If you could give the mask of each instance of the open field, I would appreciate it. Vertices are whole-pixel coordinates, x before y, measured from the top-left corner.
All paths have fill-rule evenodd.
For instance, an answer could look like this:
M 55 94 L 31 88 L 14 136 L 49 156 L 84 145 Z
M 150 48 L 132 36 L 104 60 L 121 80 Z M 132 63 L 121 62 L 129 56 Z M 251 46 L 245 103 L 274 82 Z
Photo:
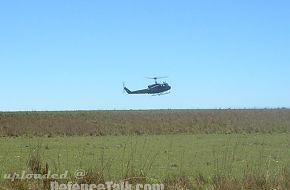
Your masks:
M 273 109 L 251 110 L 232 110 L 176 110 L 142 111 L 86 111 L 64 112 L 9 112 L 11 113 L 0 112 L 0 136 L 51 136 L 56 135 L 77 136 L 81 135 L 90 136 L 118 135 L 167 134 L 178 134 L 182 133 L 197 134 L 208 134 L 253 133 L 281 133 L 290 132 L 290 109 Z
M 1 152 L 0 156 L 1 168 L 1 172 L 19 171 L 27 169 L 27 161 L 32 153 L 39 152 L 42 163 L 47 163 L 54 172 L 62 172 L 66 170 L 73 171 L 80 169 L 100 168 L 104 167 L 105 176 L 109 178 L 120 179 L 125 175 L 121 172 L 126 169 L 120 163 L 126 164 L 130 160 L 132 165 L 138 169 L 143 169 L 151 178 L 163 178 L 170 174 L 175 175 L 184 175 L 194 177 L 199 174 L 210 176 L 216 174 L 216 172 L 225 172 L 234 176 L 239 177 L 243 175 L 247 167 L 251 168 L 255 166 L 262 171 L 273 171 L 273 175 L 280 171 L 290 163 L 290 134 L 277 134 L 273 135 L 160 135 L 121 137 L 112 136 L 104 137 L 67 137 L 41 138 L 4 138 L 0 139 Z M 150 170 L 146 171 L 149 167 L 146 164 L 152 165 Z M 255 164 L 261 164 L 259 167 Z
M 131 179 L 139 176 L 142 182 L 163 182 L 168 189 L 278 189 L 290 189 L 290 111 L 286 109 L 279 109 L 275 110 L 197 110 L 135 111 L 104 111 L 76 112 L 34 112 L 0 113 L 0 126 L 1 130 L 0 147 L 0 164 L 1 183 L 3 189 L 45 189 L 43 183 L 31 187 L 30 181 L 12 182 L 3 179 L 3 175 L 22 171 L 44 173 L 48 170 L 58 173 L 69 171 L 70 178 L 74 180 L 74 172 L 80 169 L 88 171 L 88 181 L 100 182 L 110 180 Z

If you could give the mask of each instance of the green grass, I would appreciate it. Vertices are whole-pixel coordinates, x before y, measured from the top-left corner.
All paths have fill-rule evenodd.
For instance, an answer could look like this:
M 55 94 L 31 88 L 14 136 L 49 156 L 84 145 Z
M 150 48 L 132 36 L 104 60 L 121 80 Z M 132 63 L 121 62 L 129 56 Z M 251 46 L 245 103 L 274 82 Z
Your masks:
M 114 180 L 127 179 L 133 177 L 142 177 L 143 182 L 160 182 L 165 183 L 169 190 L 190 189 L 212 189 L 216 190 L 247 189 L 290 189 L 290 109 L 264 109 L 262 110 L 166 110 L 144 111 L 87 111 L 65 112 L 0 112 L 0 175 L 0 190 L 5 189 L 46 189 L 47 182 L 19 181 L 11 183 L 4 180 L 2 175 L 25 170 L 29 173 L 38 171 L 45 173 L 47 169 L 60 174 L 67 170 L 72 178 L 75 171 L 81 169 L 88 171 L 87 182 L 102 182 L 102 180 Z
M 151 178 L 162 179 L 169 176 L 186 176 L 194 178 L 200 174 L 209 178 L 217 174 L 241 178 L 245 172 L 268 173 L 273 176 L 278 174 L 286 167 L 290 164 L 290 134 L 256 135 L 161 135 L 139 136 L 118 136 L 96 137 L 63 137 L 47 138 L 43 137 L 29 138 L 24 137 L 16 138 L 0 138 L 0 161 L 1 163 L 0 170 L 2 174 L 16 171 L 27 170 L 27 162 L 30 155 L 35 151 L 39 151 L 42 164 L 48 163 L 50 169 L 56 172 L 62 172 L 67 169 L 72 173 L 78 169 L 83 169 L 88 170 L 93 168 L 102 171 L 106 179 L 120 179 L 125 176 L 125 172 L 133 172 L 128 170 L 132 169 L 136 170 L 136 174 L 142 170 L 145 174 Z

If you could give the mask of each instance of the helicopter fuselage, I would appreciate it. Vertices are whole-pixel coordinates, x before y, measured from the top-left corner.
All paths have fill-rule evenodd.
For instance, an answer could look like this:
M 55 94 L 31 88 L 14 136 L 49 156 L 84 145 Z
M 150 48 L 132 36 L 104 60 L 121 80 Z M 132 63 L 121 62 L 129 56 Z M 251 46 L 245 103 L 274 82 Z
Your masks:
M 154 94 L 152 95 L 157 94 L 161 94 L 170 90 L 171 88 L 172 87 L 168 85 L 168 84 L 164 82 L 164 83 L 161 84 L 157 83 L 150 85 L 149 85 L 147 89 L 138 90 L 134 91 L 130 91 L 128 88 L 124 87 L 124 90 L 129 94 Z

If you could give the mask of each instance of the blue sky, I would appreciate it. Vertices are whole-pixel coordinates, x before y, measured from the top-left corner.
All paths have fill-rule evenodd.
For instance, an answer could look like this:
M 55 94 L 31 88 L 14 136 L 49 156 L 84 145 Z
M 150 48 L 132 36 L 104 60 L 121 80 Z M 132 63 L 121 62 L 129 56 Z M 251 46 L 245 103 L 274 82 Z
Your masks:
M 72 0 L 0 1 L 0 111 L 25 110 L 65 110 L 100 109 L 151 109 L 184 108 L 239 108 L 290 107 L 290 21 L 289 1 L 252 0 L 234 1 L 229 0 L 213 1 L 208 0 L 192 1 L 148 0 L 128 1 L 98 0 Z M 126 81 L 127 87 L 133 90 L 145 87 L 152 82 L 144 78 L 146 76 L 170 76 L 166 80 L 172 87 L 171 95 L 162 96 L 130 96 L 122 93 L 122 81 Z

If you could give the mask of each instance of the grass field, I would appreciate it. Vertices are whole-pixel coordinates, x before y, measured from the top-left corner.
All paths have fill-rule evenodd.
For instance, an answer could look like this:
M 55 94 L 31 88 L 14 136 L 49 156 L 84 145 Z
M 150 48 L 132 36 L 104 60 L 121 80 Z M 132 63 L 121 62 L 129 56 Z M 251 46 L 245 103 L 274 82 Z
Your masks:
M 286 109 L 278 109 L 276 110 L 195 110 L 137 111 L 57 112 L 34 112 L 0 113 L 0 127 L 1 131 L 0 146 L 0 170 L 1 176 L 11 173 L 24 171 L 42 172 L 47 169 L 57 173 L 61 173 L 67 170 L 72 179 L 75 171 L 81 169 L 89 172 L 92 177 L 101 176 L 101 180 L 117 180 L 135 177 L 143 177 L 149 182 L 161 182 L 166 184 L 168 189 L 262 189 L 290 189 L 290 111 Z M 3 189 L 44 189 L 42 185 L 31 188 L 26 182 L 16 183 L 10 183 L 1 178 Z
M 165 110 L 143 111 L 86 111 L 64 112 L 9 112 L 11 113 L 0 112 L 0 135 L 3 136 L 87 136 L 123 135 L 166 134 L 179 134 L 183 133 L 190 134 L 209 134 L 254 133 L 281 133 L 290 132 L 290 109 L 274 109 L 252 110 L 229 110 Z

